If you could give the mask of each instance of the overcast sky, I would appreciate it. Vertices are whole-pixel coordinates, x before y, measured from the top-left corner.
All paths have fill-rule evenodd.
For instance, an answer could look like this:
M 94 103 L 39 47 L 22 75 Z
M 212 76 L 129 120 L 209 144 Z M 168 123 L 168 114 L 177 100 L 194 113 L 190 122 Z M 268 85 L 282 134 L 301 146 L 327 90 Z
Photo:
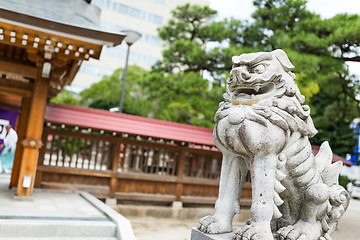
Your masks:
M 360 14 L 360 0 L 308 0 L 307 6 L 309 10 L 319 14 L 324 18 L 330 18 L 339 13 L 345 13 Z M 248 19 L 251 17 L 251 13 L 254 12 L 255 8 L 252 4 L 253 0 L 210 0 L 210 7 L 218 11 L 218 18 L 220 19 L 228 17 L 233 17 L 239 19 Z M 350 72 L 360 76 L 360 63 L 348 62 L 350 68 Z
M 321 15 L 322 17 L 327 18 L 331 17 L 339 13 L 355 13 L 360 14 L 360 0 L 309 0 L 307 5 L 308 9 Z M 251 13 L 255 10 L 252 4 L 253 0 L 210 0 L 210 7 L 218 11 L 218 14 L 220 18 L 228 17 L 232 16 L 239 19 L 245 19 L 250 18 Z

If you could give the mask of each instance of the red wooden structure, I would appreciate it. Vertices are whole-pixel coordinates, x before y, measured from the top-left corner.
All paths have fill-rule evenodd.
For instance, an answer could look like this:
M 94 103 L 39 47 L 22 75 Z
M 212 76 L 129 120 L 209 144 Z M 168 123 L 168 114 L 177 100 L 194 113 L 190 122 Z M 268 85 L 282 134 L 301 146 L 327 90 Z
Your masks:
M 112 197 L 121 200 L 131 200 L 169 202 L 178 201 L 195 204 L 214 204 L 217 197 L 220 171 L 221 167 L 221 154 L 214 145 L 212 139 L 212 129 L 124 114 L 113 113 L 101 110 L 57 104 L 48 104 L 45 115 L 46 126 L 43 135 L 43 140 L 44 145 L 40 152 L 35 187 L 41 187 L 57 189 L 80 190 L 88 191 L 100 198 Z M 241 201 L 242 205 L 249 205 L 251 197 L 250 183 L 244 187 L 243 196 Z

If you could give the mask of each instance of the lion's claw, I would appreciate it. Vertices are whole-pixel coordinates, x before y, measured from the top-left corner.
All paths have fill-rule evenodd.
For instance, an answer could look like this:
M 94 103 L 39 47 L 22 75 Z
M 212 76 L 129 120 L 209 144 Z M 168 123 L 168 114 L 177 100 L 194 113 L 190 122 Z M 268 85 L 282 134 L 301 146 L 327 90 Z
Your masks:
M 251 225 L 247 225 L 244 227 L 240 229 L 235 230 L 235 239 L 238 240 L 272 240 L 273 238 L 270 228 L 266 227 L 261 224 L 252 223 Z
M 282 228 L 277 232 L 280 240 L 306 240 L 308 239 L 306 234 L 300 231 L 293 226 L 289 225 L 291 226 L 284 227 Z
M 231 232 L 232 230 L 231 222 L 230 224 L 226 224 L 225 221 L 218 220 L 213 216 L 207 216 L 200 219 L 197 229 L 202 232 L 211 234 L 215 234 Z

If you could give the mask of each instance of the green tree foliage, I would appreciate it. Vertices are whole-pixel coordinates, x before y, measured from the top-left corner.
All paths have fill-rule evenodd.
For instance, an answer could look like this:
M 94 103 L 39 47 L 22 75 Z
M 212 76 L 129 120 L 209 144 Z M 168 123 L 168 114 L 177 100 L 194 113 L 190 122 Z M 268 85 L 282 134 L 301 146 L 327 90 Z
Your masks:
M 346 176 L 339 176 L 339 184 L 346 189 L 347 189 L 347 185 L 350 181 L 350 179 Z
M 177 71 L 203 73 L 207 72 L 215 78 L 211 83 L 213 87 L 224 86 L 227 71 L 231 69 L 231 57 L 245 52 L 270 51 L 279 48 L 284 49 L 295 66 L 294 72 L 297 77 L 297 82 L 308 103 L 312 108 L 312 115 L 316 126 L 319 130 L 318 134 L 313 140 L 313 144 L 319 144 L 323 141 L 328 140 L 336 153 L 343 155 L 354 147 L 353 131 L 348 127 L 351 120 L 359 115 L 359 103 L 355 96 L 359 91 L 356 76 L 350 76 L 345 61 L 360 61 L 360 57 L 357 52 L 360 41 L 360 23 L 358 15 L 339 14 L 329 19 L 323 19 L 317 14 L 310 11 L 306 8 L 306 0 L 254 0 L 255 11 L 252 15 L 254 21 L 250 22 L 231 19 L 216 22 L 210 19 L 217 13 L 206 7 L 202 8 L 198 6 L 185 5 L 173 11 L 173 17 L 166 26 L 159 29 L 160 36 L 168 47 L 163 54 L 164 58 L 155 66 L 154 70 L 163 71 L 171 75 Z M 208 47 L 210 42 L 217 42 L 216 47 Z M 213 106 L 221 99 L 214 99 Z
M 121 93 L 122 83 L 123 69 L 118 69 L 110 76 L 106 76 L 99 82 L 91 85 L 90 88 L 86 89 L 80 93 L 84 105 L 93 108 L 108 110 L 111 108 L 119 106 Z M 127 73 L 124 98 L 123 113 L 145 116 L 150 112 L 152 105 L 150 100 L 146 98 L 146 94 L 142 86 L 147 71 L 137 66 L 129 66 Z
M 158 62 L 156 66 L 157 69 L 167 72 L 177 71 L 186 72 L 190 71 L 195 72 L 206 69 L 206 70 L 213 71 L 224 66 L 224 62 L 216 55 L 215 57 L 211 51 L 207 51 L 206 44 L 210 42 L 221 42 L 223 38 L 227 34 L 227 30 L 222 22 L 208 21 L 218 13 L 206 6 L 202 7 L 195 5 L 186 4 L 186 5 L 177 7 L 172 13 L 173 17 L 169 21 L 167 25 L 159 29 L 159 35 L 165 43 L 167 47 L 163 52 L 163 60 Z
M 232 65 L 231 60 L 232 56 L 248 52 L 269 51 L 279 48 L 284 49 L 295 66 L 296 81 L 312 110 L 312 116 L 319 133 L 312 140 L 315 145 L 329 139 L 334 152 L 343 156 L 346 152 L 350 152 L 355 143 L 352 137 L 352 130 L 348 127 L 351 120 L 360 114 L 359 103 L 356 97 L 359 93 L 358 78 L 349 74 L 346 61 L 360 61 L 359 49 L 360 39 L 360 17 L 356 15 L 340 14 L 328 19 L 324 19 L 307 9 L 305 0 L 254 0 L 255 11 L 252 15 L 252 21 L 245 21 L 233 18 L 215 21 L 216 11 L 208 7 L 186 4 L 172 11 L 172 17 L 167 24 L 158 30 L 165 47 L 162 59 L 155 64 L 150 72 L 135 66 L 129 68 L 123 112 L 144 116 L 208 127 L 213 127 L 213 116 L 225 90 L 225 82 Z M 121 86 L 121 68 L 111 76 L 104 77 L 102 81 L 93 85 L 88 89 L 81 93 L 82 103 L 95 108 L 107 109 L 118 106 Z
M 54 98 L 50 100 L 52 101 L 51 102 L 57 103 L 61 103 L 71 105 L 75 105 L 79 106 L 81 105 L 81 101 L 80 97 L 70 91 L 69 91 L 65 89 L 66 90 L 64 90 Z
M 213 127 L 213 116 L 217 109 L 218 105 L 218 100 L 220 100 L 224 90 L 217 87 L 211 87 L 208 81 L 203 78 L 200 74 L 194 72 L 170 74 L 165 74 L 161 72 L 150 74 L 147 82 L 150 84 L 147 87 L 148 97 L 155 100 L 153 103 L 152 116 L 159 119 L 173 121 L 207 127 Z

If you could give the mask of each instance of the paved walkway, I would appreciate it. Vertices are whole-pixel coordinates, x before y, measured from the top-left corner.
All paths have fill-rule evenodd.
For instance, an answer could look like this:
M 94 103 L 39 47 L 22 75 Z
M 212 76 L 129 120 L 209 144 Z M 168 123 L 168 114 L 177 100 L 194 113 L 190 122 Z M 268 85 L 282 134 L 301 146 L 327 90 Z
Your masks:
M 342 218 L 340 219 L 337 230 L 332 234 L 332 239 L 335 240 L 356 240 L 360 239 L 360 224 L 359 226 L 360 220 L 360 200 L 358 199 L 351 199 L 350 204 L 346 212 Z
M 80 219 L 89 220 L 94 219 L 105 220 L 107 218 L 82 197 L 78 194 L 73 192 L 44 190 L 34 189 L 31 201 L 20 201 L 14 200 L 15 190 L 8 190 L 8 186 L 10 179 L 10 175 L 6 174 L 0 174 L 0 219 L 6 219 L 16 218 L 16 219 L 33 217 L 37 218 L 66 219 Z
M 197 226 L 197 221 L 185 221 L 164 219 L 142 218 L 128 218 L 131 220 L 135 235 L 138 240 L 190 240 L 191 228 Z M 333 240 L 360 240 L 360 200 L 355 199 L 351 199 L 349 207 L 347 211 L 344 216 L 340 219 L 338 227 L 336 231 L 331 235 Z M 238 226 L 233 227 L 240 227 L 242 223 L 239 223 Z
M 10 174 L 0 174 L 0 239 L 9 240 L 20 239 L 24 240 L 45 239 L 66 239 L 76 237 L 76 239 L 84 239 L 88 237 L 95 239 L 109 239 L 114 240 L 117 233 L 117 219 L 120 215 L 87 193 L 79 193 L 68 191 L 62 191 L 35 189 L 30 200 L 14 200 L 15 190 L 9 190 L 8 186 L 10 179 Z M 134 240 L 134 237 L 128 239 Z M 115 219 L 115 222 L 111 221 Z

